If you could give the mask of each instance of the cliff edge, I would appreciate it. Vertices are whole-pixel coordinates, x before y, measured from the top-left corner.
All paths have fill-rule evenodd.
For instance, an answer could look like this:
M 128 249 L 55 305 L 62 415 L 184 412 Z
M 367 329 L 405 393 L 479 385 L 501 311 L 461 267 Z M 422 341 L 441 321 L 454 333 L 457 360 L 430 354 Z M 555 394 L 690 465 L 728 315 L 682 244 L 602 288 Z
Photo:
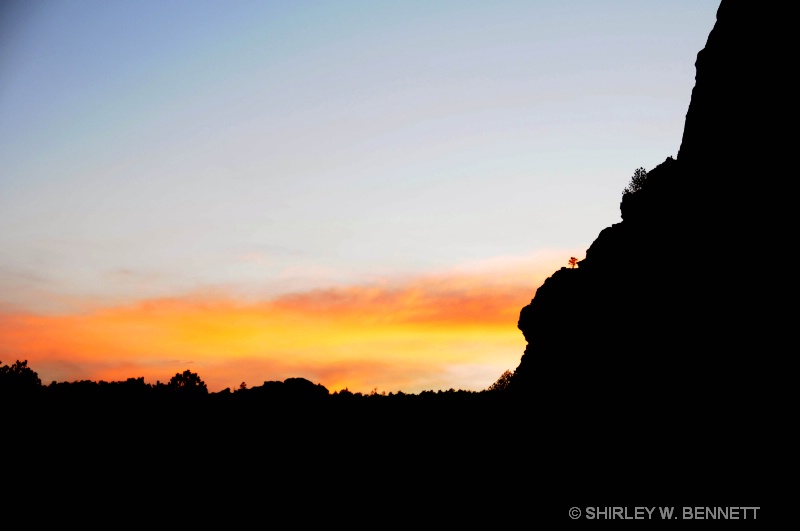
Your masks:
M 537 423 L 562 444 L 598 448 L 628 448 L 632 440 L 659 441 L 644 445 L 661 453 L 667 448 L 723 459 L 761 451 L 785 422 L 778 412 L 784 407 L 783 387 L 777 384 L 789 340 L 787 310 L 781 299 L 789 294 L 786 283 L 764 264 L 790 241 L 790 192 L 782 186 L 790 152 L 784 123 L 794 102 L 781 78 L 789 65 L 784 18 L 777 11 L 734 0 L 723 0 L 704 49 L 697 54 L 695 80 L 678 155 L 649 170 L 646 180 L 637 191 L 624 194 L 620 205 L 622 221 L 602 230 L 575 269 L 560 268 L 539 287 L 529 305 L 521 309 L 518 325 L 528 343 L 508 389 L 535 407 Z M 623 430 L 611 429 L 611 422 L 623 419 Z

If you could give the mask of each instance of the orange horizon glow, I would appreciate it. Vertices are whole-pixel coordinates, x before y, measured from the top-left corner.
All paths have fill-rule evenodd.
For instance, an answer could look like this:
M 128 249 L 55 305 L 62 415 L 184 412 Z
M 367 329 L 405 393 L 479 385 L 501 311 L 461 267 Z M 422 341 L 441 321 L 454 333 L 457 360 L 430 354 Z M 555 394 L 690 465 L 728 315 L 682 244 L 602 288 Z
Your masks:
M 146 300 L 69 315 L 38 315 L 21 312 L 0 312 L 0 360 L 3 364 L 25 359 L 46 385 L 53 381 L 119 381 L 142 376 L 149 383 L 166 382 L 175 374 L 188 369 L 199 374 L 211 392 L 237 388 L 242 381 L 251 387 L 292 377 L 302 377 L 325 386 L 332 392 L 340 390 L 419 393 L 424 390 L 451 389 L 478 390 L 487 388 L 506 370 L 516 368 L 526 344 L 516 325 L 521 308 L 529 303 L 544 276 L 531 286 L 531 273 L 506 271 L 469 271 L 441 277 L 418 278 L 395 284 L 338 287 L 281 295 L 266 301 L 246 302 L 208 294 Z

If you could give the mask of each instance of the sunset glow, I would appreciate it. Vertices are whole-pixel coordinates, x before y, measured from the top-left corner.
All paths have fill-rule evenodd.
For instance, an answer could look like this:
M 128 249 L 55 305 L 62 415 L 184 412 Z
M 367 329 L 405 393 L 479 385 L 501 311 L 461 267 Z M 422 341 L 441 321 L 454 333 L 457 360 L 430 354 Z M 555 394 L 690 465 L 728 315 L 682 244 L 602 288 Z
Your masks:
M 143 376 L 148 382 L 165 381 L 186 368 L 198 373 L 213 391 L 237 387 L 242 381 L 251 386 L 292 377 L 303 377 L 335 390 L 405 392 L 453 388 L 479 390 L 487 387 L 505 370 L 514 368 L 524 348 L 524 339 L 515 326 L 521 307 L 528 303 L 547 271 L 557 267 L 554 256 L 540 255 L 525 260 L 492 262 L 443 275 L 365 286 L 347 286 L 287 294 L 270 300 L 244 302 L 202 294 L 147 300 L 70 315 L 42 315 L 8 312 L 0 314 L 1 360 L 27 359 L 47 384 L 51 381 L 99 380 L 114 381 Z
M 714 21 L 719 0 L 526 2 L 402 1 L 274 2 L 61 0 L 57 2 L 10 1 L 0 7 L 0 363 L 27 360 L 46 385 L 54 381 L 144 379 L 160 383 L 187 369 L 197 373 L 213 391 L 301 376 L 334 391 L 411 393 L 447 389 L 482 390 L 519 365 L 525 346 L 517 318 L 543 281 L 574 258 L 582 259 L 600 231 L 620 221 L 620 195 L 635 168 L 650 169 L 677 153 L 695 77 L 695 59 Z

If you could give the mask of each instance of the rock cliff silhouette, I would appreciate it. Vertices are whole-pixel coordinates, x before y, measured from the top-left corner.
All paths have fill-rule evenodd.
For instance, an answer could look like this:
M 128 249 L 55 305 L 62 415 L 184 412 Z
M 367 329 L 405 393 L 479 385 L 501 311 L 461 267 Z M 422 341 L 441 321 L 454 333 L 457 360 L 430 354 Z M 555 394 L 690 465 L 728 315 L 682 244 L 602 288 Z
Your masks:
M 679 152 L 651 170 L 640 190 L 624 194 L 620 207 L 622 221 L 602 230 L 576 268 L 562 268 L 549 277 L 521 311 L 518 326 L 528 343 L 508 389 L 531 400 L 544 417 L 548 431 L 568 442 L 591 447 L 604 440 L 603 450 L 630 446 L 632 440 L 649 442 L 633 446 L 659 452 L 683 448 L 682 455 L 713 456 L 704 465 L 746 455 L 745 464 L 753 470 L 765 466 L 750 457 L 766 450 L 785 421 L 778 412 L 784 399 L 776 383 L 787 341 L 787 312 L 779 301 L 786 288 L 765 265 L 776 260 L 790 239 L 788 191 L 777 191 L 785 180 L 779 176 L 790 168 L 786 128 L 780 125 L 794 102 L 781 79 L 788 66 L 783 17 L 772 11 L 734 0 L 722 0 L 705 47 L 696 55 L 696 75 Z

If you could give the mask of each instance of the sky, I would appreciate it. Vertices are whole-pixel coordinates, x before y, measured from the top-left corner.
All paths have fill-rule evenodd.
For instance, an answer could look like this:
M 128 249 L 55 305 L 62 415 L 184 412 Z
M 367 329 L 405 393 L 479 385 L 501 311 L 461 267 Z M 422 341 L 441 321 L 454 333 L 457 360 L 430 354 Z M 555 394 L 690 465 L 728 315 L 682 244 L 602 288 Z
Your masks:
M 427 390 L 483 390 L 518 364 L 526 344 L 516 321 L 543 281 L 575 256 L 580 260 L 601 230 L 620 221 L 620 196 L 636 168 L 651 169 L 678 152 L 695 76 L 694 62 L 714 24 L 719 0 L 495 1 L 359 1 L 8 0 L 0 4 L 0 363 L 26 359 L 44 382 L 141 378 L 160 383 L 189 368 L 214 392 L 300 376 L 334 391 L 418 393 Z

